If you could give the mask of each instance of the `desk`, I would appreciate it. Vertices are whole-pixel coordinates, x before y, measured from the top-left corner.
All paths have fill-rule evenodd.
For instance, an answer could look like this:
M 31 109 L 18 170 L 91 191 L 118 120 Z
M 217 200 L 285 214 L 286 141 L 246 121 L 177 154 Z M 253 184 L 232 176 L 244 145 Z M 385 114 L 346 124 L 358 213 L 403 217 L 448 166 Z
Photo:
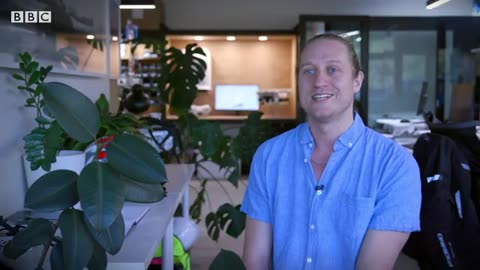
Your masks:
M 189 192 L 188 187 L 194 171 L 194 165 L 187 165 L 168 164 L 166 166 L 168 182 L 165 185 L 167 192 L 167 196 L 159 202 L 151 204 L 151 208 L 139 223 L 128 232 L 121 249 L 115 256 L 109 255 L 108 260 L 107 270 L 134 270 L 139 269 L 143 270 L 147 269 L 153 256 L 163 238 L 163 270 L 173 270 L 173 215 L 183 197 L 183 215 L 188 216 L 189 201 L 188 194 Z
M 410 119 L 408 123 L 401 122 L 401 119 L 383 119 L 381 118 L 376 120 L 376 123 L 383 125 L 385 130 L 389 133 L 391 133 L 395 136 L 397 136 L 405 133 L 408 134 L 412 134 L 416 131 L 423 130 L 428 130 L 428 127 L 424 120 L 420 119 Z

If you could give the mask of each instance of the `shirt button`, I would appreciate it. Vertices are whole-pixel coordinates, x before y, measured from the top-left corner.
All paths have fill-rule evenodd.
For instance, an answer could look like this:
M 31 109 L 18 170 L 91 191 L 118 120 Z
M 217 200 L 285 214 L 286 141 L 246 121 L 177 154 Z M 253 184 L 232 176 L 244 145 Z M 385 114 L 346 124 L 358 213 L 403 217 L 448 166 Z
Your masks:
M 304 163 L 307 163 L 308 161 L 308 159 L 306 157 L 304 160 Z
M 354 146 L 353 145 L 350 141 L 348 145 L 350 146 L 348 147 L 350 147 Z
M 313 230 L 315 229 L 315 225 L 311 224 L 313 225 L 310 225 L 310 229 Z
M 317 195 L 321 195 L 322 194 L 322 190 L 318 190 L 316 191 Z
M 307 258 L 307 263 L 311 263 L 312 262 L 312 258 L 308 257 L 310 258 Z
M 309 147 L 312 148 L 313 146 L 313 144 L 311 143 L 309 143 Z

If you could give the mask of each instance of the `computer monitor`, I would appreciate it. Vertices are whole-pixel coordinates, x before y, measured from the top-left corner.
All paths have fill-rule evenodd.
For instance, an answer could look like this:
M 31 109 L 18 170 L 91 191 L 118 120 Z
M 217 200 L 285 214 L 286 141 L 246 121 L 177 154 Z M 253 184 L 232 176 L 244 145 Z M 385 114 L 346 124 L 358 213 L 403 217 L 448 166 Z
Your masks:
M 259 85 L 225 84 L 223 85 L 216 85 L 215 90 L 215 110 L 245 111 L 255 111 L 259 110 L 259 99 L 258 95 Z

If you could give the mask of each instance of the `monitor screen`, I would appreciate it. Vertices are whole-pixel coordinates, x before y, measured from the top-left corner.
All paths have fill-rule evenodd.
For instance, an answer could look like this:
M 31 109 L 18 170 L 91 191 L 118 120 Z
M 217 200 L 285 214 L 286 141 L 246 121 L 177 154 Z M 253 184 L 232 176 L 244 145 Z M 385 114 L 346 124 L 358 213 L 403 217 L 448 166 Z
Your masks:
M 254 111 L 259 110 L 259 100 L 258 96 L 259 86 L 257 85 L 216 85 L 215 92 L 215 110 L 222 110 L 245 111 Z

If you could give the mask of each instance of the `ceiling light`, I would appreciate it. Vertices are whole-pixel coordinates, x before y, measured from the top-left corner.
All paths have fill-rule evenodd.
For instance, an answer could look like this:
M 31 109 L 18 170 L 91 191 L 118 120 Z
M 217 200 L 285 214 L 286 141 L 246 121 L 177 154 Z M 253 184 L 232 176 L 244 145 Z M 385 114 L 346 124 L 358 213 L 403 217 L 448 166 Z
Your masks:
M 260 41 L 267 41 L 268 39 L 268 37 L 266 36 L 259 36 L 258 39 Z
M 194 40 L 199 41 L 203 41 L 205 38 L 202 36 L 196 36 L 195 35 Z
M 94 35 L 87 35 L 86 38 L 90 40 L 94 39 Z
M 155 9 L 156 7 L 154 3 L 154 0 L 121 0 L 120 9 Z
M 226 40 L 231 41 L 235 41 L 236 39 L 236 37 L 234 36 L 228 36 L 227 35 Z
M 120 5 L 120 9 L 154 9 L 157 7 L 154 5 Z
M 112 36 L 112 40 L 115 41 L 119 40 L 118 39 L 118 37 L 116 36 Z
M 432 9 L 444 4 L 450 1 L 451 0 L 427 0 L 426 7 L 426 9 Z

